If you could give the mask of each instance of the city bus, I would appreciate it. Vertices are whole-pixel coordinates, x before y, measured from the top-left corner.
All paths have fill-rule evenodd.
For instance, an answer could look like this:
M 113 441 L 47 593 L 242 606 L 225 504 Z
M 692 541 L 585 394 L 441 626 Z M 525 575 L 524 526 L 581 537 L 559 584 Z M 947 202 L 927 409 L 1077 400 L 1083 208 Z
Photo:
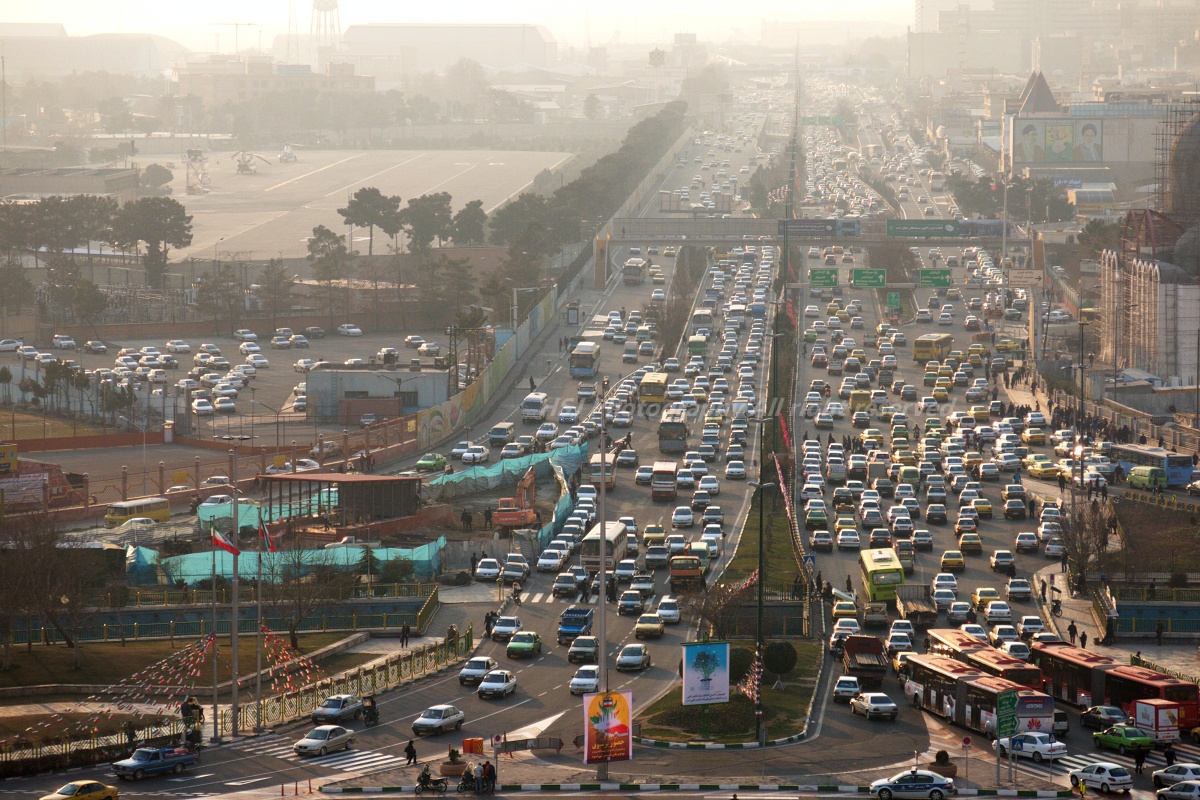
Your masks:
M 679 453 L 686 452 L 688 448 L 687 441 L 689 432 L 686 413 L 686 409 L 667 409 L 662 414 L 658 428 L 658 439 L 660 452 L 667 453 Z
M 652 500 L 675 500 L 677 493 L 677 477 L 678 467 L 675 461 L 655 461 L 652 467 L 651 486 L 651 494 Z
M 605 492 L 612 492 L 615 487 L 615 455 L 596 453 L 589 458 L 589 481 L 598 491 L 601 487 L 603 481 Z
M 895 551 L 890 548 L 863 550 L 860 555 L 860 568 L 863 590 L 870 602 L 894 601 L 896 597 L 896 587 L 904 583 L 905 570 Z
M 705 308 L 699 308 L 694 311 L 691 317 L 689 332 L 693 335 L 703 328 L 707 329 L 711 332 L 713 328 L 713 314 L 711 309 Z
M 962 727 L 992 736 L 997 730 L 996 711 L 1000 694 L 1011 691 L 1017 693 L 1017 731 L 1052 731 L 1053 715 L 1053 700 L 1046 694 L 1028 689 L 1014 682 L 981 673 L 971 665 L 937 655 L 919 654 L 908 657 L 906 664 L 910 676 L 905 680 L 905 695 L 916 707 L 927 709 Z
M 1113 444 L 1108 455 L 1111 461 L 1120 465 L 1124 475 L 1128 477 L 1133 468 L 1139 466 L 1157 467 L 1165 471 L 1168 487 L 1182 487 L 1191 482 L 1192 464 L 1191 457 L 1187 455 L 1172 453 L 1162 448 L 1132 444 Z
M 971 634 L 956 628 L 939 629 L 928 629 L 927 634 L 930 643 L 927 652 L 936 655 L 952 659 L 966 663 L 966 655 L 982 649 L 992 649 L 988 643 Z
M 638 385 L 638 398 L 641 405 L 654 403 L 661 404 L 666 402 L 667 392 L 667 386 L 670 380 L 669 375 L 663 372 L 647 373 Z
M 548 395 L 543 392 L 532 392 L 527 395 L 522 402 L 521 409 L 521 417 L 523 422 L 541 422 L 545 420 L 549 410 Z
M 623 282 L 628 285 L 635 285 L 644 283 L 647 266 L 647 262 L 643 259 L 639 257 L 633 257 L 626 260 L 622 268 L 622 272 Z
M 935 171 L 930 174 L 930 189 L 935 192 L 944 190 L 945 186 L 945 177 L 944 173 Z
M 569 358 L 569 364 L 570 376 L 576 378 L 592 378 L 598 373 L 601 353 L 599 342 L 589 341 L 580 341 L 571 352 Z
M 988 647 L 966 653 L 964 657 L 966 663 L 989 675 L 1007 680 L 1020 685 L 1024 688 L 1043 691 L 1043 677 L 1040 669 L 1006 653 Z
M 1036 643 L 1031 648 L 1030 662 L 1041 670 L 1043 675 L 1043 689 L 1057 699 L 1085 708 L 1102 702 L 1105 695 L 1105 672 L 1120 666 L 1117 661 L 1101 654 L 1061 643 Z
M 949 334 L 929 333 L 917 337 L 913 344 L 912 352 L 913 360 L 918 363 L 931 360 L 940 362 L 944 360 L 953 348 L 953 337 Z
M 1125 665 L 1104 672 L 1105 684 L 1105 702 L 1120 707 L 1128 713 L 1133 714 L 1133 703 L 1137 700 L 1158 698 L 1179 704 L 1179 726 L 1181 730 L 1189 730 L 1200 724 L 1200 687 L 1193 683 L 1142 667 Z
M 147 497 L 139 499 L 108 504 L 104 518 L 104 525 L 109 528 L 116 528 L 134 518 L 148 518 L 158 522 L 169 522 L 171 510 L 169 501 L 163 497 Z
M 627 557 L 628 543 L 628 534 L 624 523 L 612 521 L 595 524 L 582 541 L 580 564 L 591 573 L 599 572 L 600 568 L 601 538 L 605 538 L 606 568 L 611 573 L 617 563 Z
M 688 356 L 703 356 L 707 352 L 708 342 L 707 336 L 701 335 L 693 335 L 688 338 L 687 345 Z

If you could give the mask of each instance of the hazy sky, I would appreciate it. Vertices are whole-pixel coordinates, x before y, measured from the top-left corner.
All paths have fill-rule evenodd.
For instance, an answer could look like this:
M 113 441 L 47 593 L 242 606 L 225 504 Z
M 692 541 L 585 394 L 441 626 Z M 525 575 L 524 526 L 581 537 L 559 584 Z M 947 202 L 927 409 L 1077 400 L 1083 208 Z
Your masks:
M 561 44 L 583 44 L 585 8 L 589 8 L 592 44 L 604 44 L 619 30 L 621 43 L 666 41 L 676 32 L 695 32 L 703 38 L 757 40 L 764 19 L 836 19 L 859 18 L 905 24 L 913 18 L 913 0 L 846 0 L 836 4 L 821 0 L 760 0 L 750 13 L 738 14 L 741 4 L 727 0 L 609 0 L 587 3 L 576 0 L 488 0 L 447 0 L 429 5 L 378 0 L 340 0 L 340 20 L 343 28 L 351 24 L 373 22 L 423 22 L 538 23 L 546 25 Z M 289 3 L 295 2 L 300 33 L 309 30 L 312 0 L 207 0 L 201 3 L 142 0 L 10 0 L 4 4 L 3 22 L 62 22 L 71 35 L 121 31 L 160 33 L 197 50 L 214 50 L 218 35 L 222 52 L 233 51 L 234 29 L 217 23 L 248 22 L 256 26 L 239 30 L 241 47 L 256 45 L 260 36 L 265 47 L 275 34 L 286 32 Z

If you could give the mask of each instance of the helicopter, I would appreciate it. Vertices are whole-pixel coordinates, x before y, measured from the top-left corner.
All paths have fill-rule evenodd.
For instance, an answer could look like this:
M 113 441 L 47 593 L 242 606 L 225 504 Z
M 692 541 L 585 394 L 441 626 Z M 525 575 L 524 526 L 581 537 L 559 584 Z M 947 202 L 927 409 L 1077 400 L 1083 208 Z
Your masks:
M 293 149 L 293 145 L 289 143 L 285 143 L 283 149 L 278 158 L 279 163 L 290 163 L 295 162 L 299 159 Z
M 232 154 L 237 164 L 237 174 L 242 175 L 246 175 L 255 174 L 257 170 L 256 159 L 268 164 L 272 163 L 267 159 L 254 153 L 242 151 Z

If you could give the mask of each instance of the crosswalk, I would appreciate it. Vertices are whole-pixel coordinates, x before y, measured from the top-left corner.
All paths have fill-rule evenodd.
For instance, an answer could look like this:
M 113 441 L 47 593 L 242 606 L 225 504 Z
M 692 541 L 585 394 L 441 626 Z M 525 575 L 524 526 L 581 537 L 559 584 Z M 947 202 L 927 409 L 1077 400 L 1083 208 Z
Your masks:
M 252 754 L 277 758 L 313 766 L 317 766 L 339 772 L 364 772 L 401 765 L 404 759 L 400 757 L 375 751 L 351 749 L 330 753 L 324 756 L 300 757 L 292 751 L 293 741 L 276 735 L 268 735 L 245 743 L 238 748 Z

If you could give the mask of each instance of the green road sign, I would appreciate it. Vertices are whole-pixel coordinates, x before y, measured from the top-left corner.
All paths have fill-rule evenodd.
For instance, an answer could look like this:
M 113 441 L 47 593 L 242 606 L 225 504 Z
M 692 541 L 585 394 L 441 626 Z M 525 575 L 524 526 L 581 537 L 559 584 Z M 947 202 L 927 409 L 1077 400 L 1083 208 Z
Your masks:
M 899 309 L 901 306 L 900 292 L 887 292 L 887 304 L 888 308 Z
M 876 269 L 856 268 L 851 270 L 851 285 L 856 288 L 884 288 L 886 285 L 886 269 Z
M 1018 720 L 1016 711 L 1018 699 L 1018 693 L 1014 690 L 1000 692 L 997 696 L 997 734 L 998 738 L 1010 737 L 1016 734 L 1018 729 Z
M 829 288 L 838 286 L 838 269 L 834 268 L 830 269 L 809 269 L 809 280 L 812 287 Z
M 886 224 L 886 233 L 888 237 L 905 237 L 928 238 L 957 237 L 959 233 L 959 224 L 957 220 L 951 219 L 938 219 L 934 220 L 918 219 L 889 219 Z
M 920 274 L 919 287 L 950 287 L 952 283 L 951 269 L 921 269 Z

